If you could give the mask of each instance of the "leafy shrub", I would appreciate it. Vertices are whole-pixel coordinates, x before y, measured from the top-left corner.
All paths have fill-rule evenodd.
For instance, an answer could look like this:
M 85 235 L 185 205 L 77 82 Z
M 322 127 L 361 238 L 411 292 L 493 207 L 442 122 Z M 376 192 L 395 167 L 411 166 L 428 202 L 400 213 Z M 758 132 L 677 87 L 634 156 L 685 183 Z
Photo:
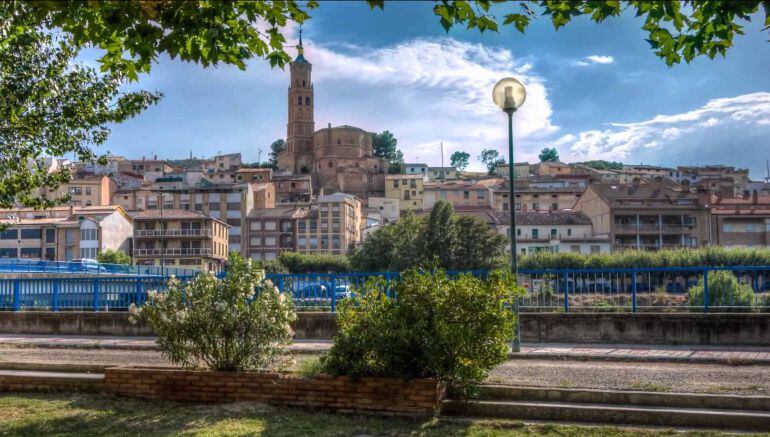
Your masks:
M 278 262 L 291 273 L 307 273 L 311 272 L 315 273 L 319 272 L 330 273 L 334 273 L 347 272 L 351 270 L 350 260 L 345 256 L 321 253 L 308 254 L 295 252 L 284 252 L 279 255 Z
M 507 303 L 523 295 L 523 289 L 517 285 L 509 275 L 498 271 L 492 272 L 486 281 L 465 274 L 450 280 L 443 271 L 428 273 L 411 270 L 404 273 L 402 279 L 391 286 L 397 299 L 387 298 L 388 286 L 382 279 L 371 279 L 357 297 L 343 300 L 338 307 L 339 332 L 330 351 L 322 359 L 325 371 L 336 375 L 341 374 L 355 377 L 378 376 L 405 378 L 433 377 L 445 382 L 460 392 L 468 392 L 484 379 L 492 367 L 506 360 L 509 350 L 508 342 L 512 339 L 515 317 Z
M 750 284 L 741 284 L 733 273 L 729 271 L 714 271 L 708 273 L 708 298 L 709 306 L 719 307 L 720 306 L 740 306 L 749 307 L 754 304 L 754 293 Z M 702 277 L 696 285 L 690 288 L 689 293 L 688 305 L 699 307 L 704 307 L 704 282 Z
M 318 357 L 310 357 L 300 362 L 297 369 L 297 373 L 302 377 L 306 379 L 311 379 L 323 372 L 323 365 Z
M 291 300 L 278 292 L 277 288 L 267 281 L 263 281 L 264 273 L 250 262 L 246 262 L 238 254 L 231 254 L 226 278 L 220 280 L 208 273 L 202 273 L 189 282 L 183 283 L 171 278 L 166 292 L 149 291 L 147 301 L 140 309 L 133 305 L 130 309 L 130 320 L 134 322 L 140 319 L 145 320 L 158 335 L 158 343 L 163 353 L 174 363 L 187 368 L 205 368 L 221 371 L 240 371 L 278 365 L 285 356 L 285 348 L 290 344 L 293 334 L 290 324 L 296 317 Z
M 132 261 L 131 257 L 124 252 L 117 250 L 113 250 L 107 249 L 97 254 L 97 261 L 101 263 L 118 264 L 128 264 L 130 265 Z

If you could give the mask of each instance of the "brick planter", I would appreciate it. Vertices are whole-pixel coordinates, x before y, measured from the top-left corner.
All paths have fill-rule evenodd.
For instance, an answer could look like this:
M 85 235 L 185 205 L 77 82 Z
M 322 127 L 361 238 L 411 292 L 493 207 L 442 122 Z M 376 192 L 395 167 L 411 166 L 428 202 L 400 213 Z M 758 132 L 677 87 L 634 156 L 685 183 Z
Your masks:
M 435 415 L 444 394 L 444 388 L 433 379 L 404 380 L 388 378 L 361 378 L 355 381 L 348 377 L 334 377 L 321 374 L 309 380 L 290 373 L 250 372 L 218 372 L 196 371 L 162 368 L 114 367 L 105 369 L 104 390 L 121 396 L 188 402 L 219 403 L 247 401 L 283 406 L 293 406 L 328 410 L 341 413 L 376 414 L 420 417 Z

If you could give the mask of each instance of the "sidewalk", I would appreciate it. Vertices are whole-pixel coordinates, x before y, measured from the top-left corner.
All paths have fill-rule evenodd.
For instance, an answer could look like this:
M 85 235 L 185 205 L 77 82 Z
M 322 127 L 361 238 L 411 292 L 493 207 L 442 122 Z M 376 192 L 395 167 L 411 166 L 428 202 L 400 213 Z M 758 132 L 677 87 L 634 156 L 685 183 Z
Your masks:
M 605 361 L 668 362 L 675 362 L 709 364 L 753 364 L 770 365 L 770 347 L 708 346 L 593 344 L 546 344 L 524 343 L 519 354 L 511 354 L 511 358 L 520 359 L 588 360 Z M 69 336 L 18 335 L 0 334 L 0 347 L 72 348 L 85 349 L 140 350 L 158 350 L 154 337 Z M 294 353 L 319 353 L 329 349 L 332 344 L 330 340 L 297 340 L 288 348 Z

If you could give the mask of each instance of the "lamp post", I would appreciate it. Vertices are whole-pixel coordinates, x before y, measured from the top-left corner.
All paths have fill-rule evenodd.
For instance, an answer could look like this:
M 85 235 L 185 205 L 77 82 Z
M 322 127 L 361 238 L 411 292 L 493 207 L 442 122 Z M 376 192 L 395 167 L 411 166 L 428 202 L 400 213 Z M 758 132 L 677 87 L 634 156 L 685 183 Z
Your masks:
M 160 207 L 160 255 L 160 275 L 163 276 L 164 270 L 164 261 L 165 263 L 164 254 L 164 245 L 165 241 L 164 234 L 163 210 L 164 196 L 162 191 L 153 191 L 153 193 L 157 195 L 159 199 Z
M 518 274 L 517 259 L 516 228 L 515 205 L 515 188 L 514 183 L 515 179 L 514 164 L 513 131 L 513 115 L 516 110 L 523 105 L 526 98 L 526 92 L 524 86 L 517 80 L 513 78 L 503 78 L 494 85 L 493 92 L 493 100 L 496 105 L 508 115 L 509 171 L 509 202 L 510 224 L 511 259 L 511 271 L 514 276 Z M 514 300 L 514 313 L 516 317 L 516 325 L 513 340 L 512 348 L 513 352 L 520 352 L 520 331 L 518 299 Z

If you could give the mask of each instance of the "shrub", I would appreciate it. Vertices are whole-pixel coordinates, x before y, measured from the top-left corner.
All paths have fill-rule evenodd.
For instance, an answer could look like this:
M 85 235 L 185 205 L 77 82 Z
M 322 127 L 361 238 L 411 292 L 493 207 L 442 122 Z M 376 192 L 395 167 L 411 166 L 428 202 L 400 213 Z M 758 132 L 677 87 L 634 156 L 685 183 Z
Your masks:
M 97 261 L 101 263 L 118 264 L 126 264 L 130 265 L 132 261 L 131 257 L 125 253 L 121 251 L 117 250 L 113 250 L 107 249 L 97 254 Z
M 308 254 L 295 252 L 284 252 L 279 255 L 278 260 L 283 267 L 292 273 L 306 273 L 311 272 L 315 273 L 319 272 L 332 273 L 347 272 L 351 270 L 350 261 L 346 256 L 321 253 Z
M 246 262 L 236 254 L 231 254 L 226 278 L 220 280 L 208 273 L 202 273 L 189 282 L 183 283 L 171 278 L 166 292 L 149 291 L 147 302 L 139 309 L 132 305 L 130 320 L 144 319 L 158 335 L 158 343 L 162 351 L 173 363 L 188 368 L 205 368 L 221 371 L 238 371 L 276 366 L 285 356 L 285 348 L 290 344 L 293 334 L 290 324 L 296 317 L 291 300 L 278 292 L 277 288 L 267 281 L 263 281 L 264 274 L 250 262 Z
M 729 271 L 714 271 L 708 273 L 708 298 L 709 306 L 719 307 L 722 306 L 740 306 L 749 307 L 754 304 L 754 293 L 750 284 L 741 284 L 733 273 Z M 704 307 L 704 282 L 702 277 L 695 286 L 691 287 L 689 291 L 688 304 L 692 306 L 700 307 Z
M 485 378 L 491 368 L 507 359 L 515 321 L 514 315 L 507 304 L 524 293 L 506 273 L 492 272 L 486 281 L 465 274 L 450 280 L 443 271 L 428 273 L 411 270 L 404 273 L 401 280 L 392 285 L 392 291 L 382 279 L 372 279 L 358 296 L 341 302 L 338 309 L 339 332 L 330 351 L 322 359 L 324 370 L 334 375 L 399 377 L 404 378 L 432 377 L 447 383 L 456 390 L 466 393 Z M 398 297 L 392 300 L 385 295 L 390 290 Z

